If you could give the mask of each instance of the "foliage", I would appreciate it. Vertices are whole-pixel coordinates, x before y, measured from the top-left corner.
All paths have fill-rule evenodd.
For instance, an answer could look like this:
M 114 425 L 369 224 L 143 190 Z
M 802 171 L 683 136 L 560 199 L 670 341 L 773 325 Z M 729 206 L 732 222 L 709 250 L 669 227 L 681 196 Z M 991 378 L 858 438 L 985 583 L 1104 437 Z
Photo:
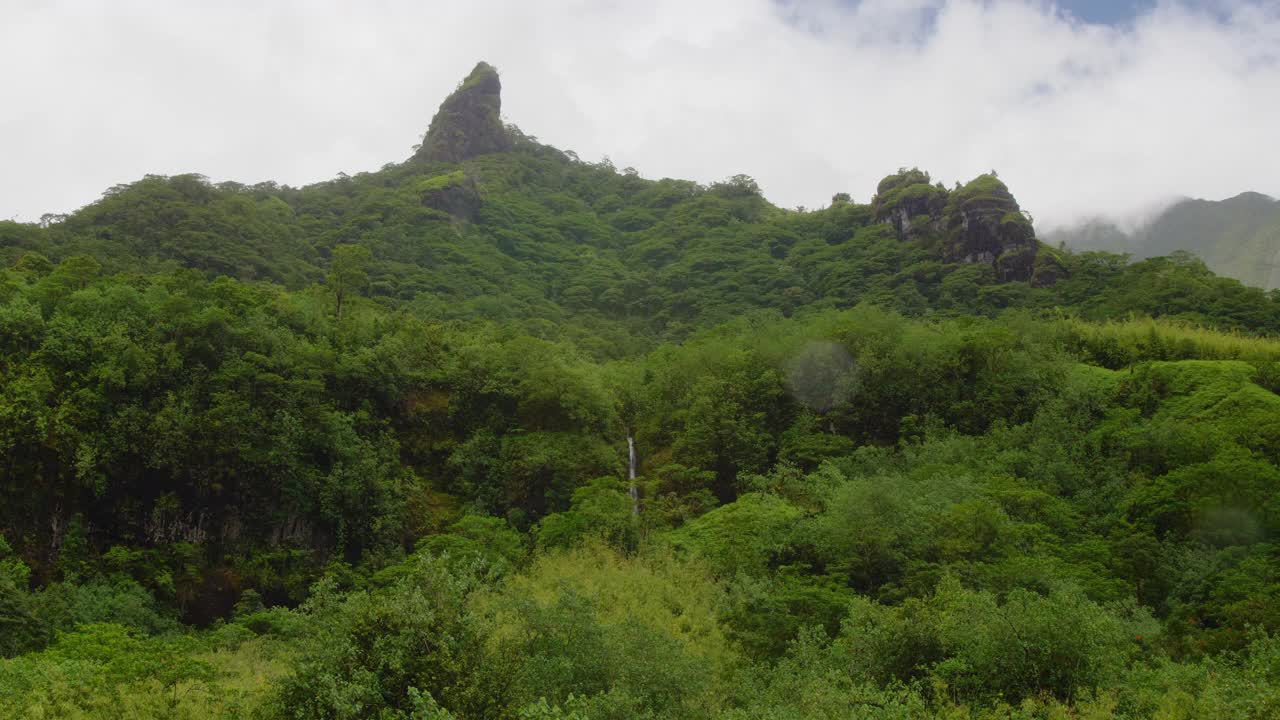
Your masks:
M 672 718 L 709 717 L 720 704 L 725 691 L 723 684 L 734 654 L 719 628 L 715 613 L 718 591 L 697 566 L 659 555 L 638 560 L 626 559 L 596 544 L 572 551 L 549 554 L 536 561 L 527 574 L 512 578 L 483 604 L 496 623 L 490 645 L 495 658 L 520 658 L 511 680 L 514 700 L 519 707 L 546 698 L 550 703 L 578 706 L 586 717 L 617 718 L 635 717 Z
M 482 624 L 471 619 L 465 602 L 478 579 L 476 567 L 456 569 L 436 557 L 420 556 L 409 575 L 385 590 L 360 593 L 314 605 L 311 621 L 316 625 L 306 645 L 306 658 L 280 685 L 271 703 L 270 716 L 294 718 L 408 718 L 425 711 L 426 693 L 443 707 L 466 717 L 485 717 L 502 691 L 499 685 L 485 686 L 499 676 L 483 673 Z

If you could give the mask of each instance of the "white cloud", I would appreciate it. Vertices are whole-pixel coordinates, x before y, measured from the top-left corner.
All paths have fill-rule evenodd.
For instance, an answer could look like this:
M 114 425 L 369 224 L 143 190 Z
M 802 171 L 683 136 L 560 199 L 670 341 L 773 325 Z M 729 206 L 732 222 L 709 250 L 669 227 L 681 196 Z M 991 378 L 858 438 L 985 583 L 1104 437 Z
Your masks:
M 634 166 L 644 175 L 716 180 L 740 172 L 756 176 L 769 197 L 783 206 L 821 206 L 838 190 L 866 201 L 880 178 L 900 166 L 918 165 L 949 185 L 995 167 L 1043 227 L 1093 213 L 1130 214 L 1174 195 L 1226 197 L 1248 189 L 1280 195 L 1280 10 L 1274 2 L 1217 2 L 1212 14 L 1167 1 L 1122 28 L 1084 25 L 1045 2 L 953 0 L 864 1 L 676 0 L 558 0 L 542 2 L 192 2 L 7 0 L 0 19 L 0 217 L 31 218 L 84 205 L 110 186 L 152 173 L 201 172 L 215 178 L 302 184 L 407 158 L 440 101 L 479 58 L 495 63 L 504 76 L 504 115 L 534 136 L 592 159 L 608 154 L 619 167 Z

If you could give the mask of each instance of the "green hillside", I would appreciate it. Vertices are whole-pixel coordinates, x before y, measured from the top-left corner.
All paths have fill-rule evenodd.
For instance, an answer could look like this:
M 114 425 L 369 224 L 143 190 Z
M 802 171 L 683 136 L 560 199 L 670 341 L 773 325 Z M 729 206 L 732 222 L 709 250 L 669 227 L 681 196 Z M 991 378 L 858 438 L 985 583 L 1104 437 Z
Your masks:
M 481 62 L 446 101 L 410 160 L 303 188 L 212 184 L 197 175 L 143 178 L 68 216 L 34 224 L 0 223 L 0 717 L 453 719 L 1268 718 L 1280 711 L 1280 298 L 1215 273 L 1187 252 L 1142 259 L 1042 244 L 1011 191 L 993 172 L 948 189 L 917 168 L 889 174 L 866 205 L 841 192 L 822 210 L 778 209 L 746 175 L 705 186 L 582 161 L 503 124 L 497 70 Z

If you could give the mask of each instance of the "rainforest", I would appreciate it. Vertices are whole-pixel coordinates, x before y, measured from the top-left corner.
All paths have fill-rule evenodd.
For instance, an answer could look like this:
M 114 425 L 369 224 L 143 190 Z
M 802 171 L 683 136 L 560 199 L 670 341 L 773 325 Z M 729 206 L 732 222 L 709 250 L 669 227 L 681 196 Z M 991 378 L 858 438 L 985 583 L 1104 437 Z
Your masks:
M 199 175 L 145 176 L 70 214 L 0 224 L 0 718 L 507 719 L 1272 718 L 1280 712 L 1280 294 L 1216 275 L 1187 252 L 1142 258 L 1047 245 L 996 171 L 949 188 L 918 168 L 899 168 L 858 201 L 839 191 L 824 208 L 780 209 L 745 174 L 707 185 L 582 160 L 503 123 L 498 71 L 481 62 L 446 100 L 409 160 L 303 187 L 214 183 Z

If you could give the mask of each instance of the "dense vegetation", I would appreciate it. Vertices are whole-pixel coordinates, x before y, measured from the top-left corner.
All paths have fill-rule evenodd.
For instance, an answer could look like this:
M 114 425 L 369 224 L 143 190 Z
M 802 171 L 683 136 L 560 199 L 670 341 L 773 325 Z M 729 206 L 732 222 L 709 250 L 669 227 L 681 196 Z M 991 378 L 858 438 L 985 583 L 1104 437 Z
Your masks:
M 1185 253 L 1128 263 L 1124 256 L 1048 249 L 994 173 L 949 191 L 916 169 L 889 176 L 865 206 L 840 193 L 824 210 L 779 210 L 744 175 L 708 187 L 585 163 L 497 124 L 496 76 L 484 65 L 462 84 L 415 160 L 309 187 L 211 185 L 198 176 L 146 177 L 67 217 L 0 227 L 0 717 L 434 718 L 1273 717 L 1280 711 L 1280 348 L 1278 297 L 1216 276 Z

